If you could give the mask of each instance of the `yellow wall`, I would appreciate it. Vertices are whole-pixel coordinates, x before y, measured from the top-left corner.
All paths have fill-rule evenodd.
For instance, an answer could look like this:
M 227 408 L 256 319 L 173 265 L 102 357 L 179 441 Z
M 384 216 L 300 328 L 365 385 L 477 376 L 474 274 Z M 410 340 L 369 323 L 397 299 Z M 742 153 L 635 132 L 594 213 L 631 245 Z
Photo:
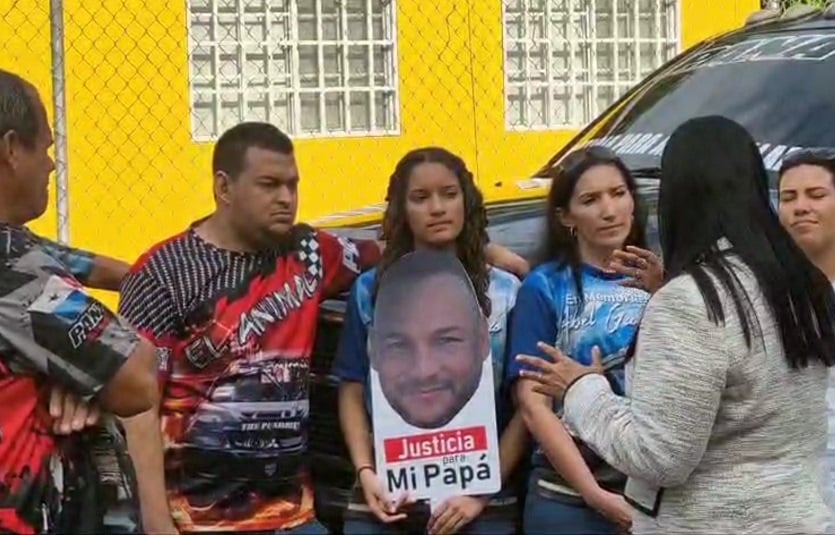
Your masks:
M 125 0 L 121 2 L 92 2 L 65 0 L 65 24 L 70 177 L 70 243 L 131 261 L 149 245 L 185 227 L 190 221 L 211 211 L 210 172 L 211 143 L 193 143 L 190 135 L 186 3 L 161 0 Z M 487 198 L 515 195 L 514 180 L 528 176 L 572 136 L 573 132 L 509 133 L 505 131 L 503 94 L 501 9 L 499 0 L 398 0 L 397 5 L 398 59 L 401 125 L 400 136 L 368 138 L 308 139 L 296 141 L 302 176 L 302 220 L 380 202 L 390 170 L 407 149 L 426 144 L 441 144 L 461 154 L 476 172 Z M 45 100 L 50 98 L 48 14 L 42 0 L 18 0 L 0 19 L 1 66 L 21 72 L 41 87 Z M 758 0 L 682 0 L 683 44 L 685 48 L 706 37 L 740 25 L 758 5 Z M 55 236 L 54 209 L 34 227 L 41 232 Z

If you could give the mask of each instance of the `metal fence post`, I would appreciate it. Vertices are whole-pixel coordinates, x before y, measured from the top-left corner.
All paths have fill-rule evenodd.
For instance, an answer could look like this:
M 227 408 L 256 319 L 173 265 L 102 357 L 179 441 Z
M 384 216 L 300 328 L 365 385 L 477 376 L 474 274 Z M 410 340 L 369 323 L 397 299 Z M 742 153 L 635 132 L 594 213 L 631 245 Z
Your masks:
M 50 0 L 50 22 L 52 90 L 53 99 L 56 183 L 57 239 L 62 243 L 69 243 L 69 202 L 67 130 L 67 122 L 65 88 L 63 0 Z

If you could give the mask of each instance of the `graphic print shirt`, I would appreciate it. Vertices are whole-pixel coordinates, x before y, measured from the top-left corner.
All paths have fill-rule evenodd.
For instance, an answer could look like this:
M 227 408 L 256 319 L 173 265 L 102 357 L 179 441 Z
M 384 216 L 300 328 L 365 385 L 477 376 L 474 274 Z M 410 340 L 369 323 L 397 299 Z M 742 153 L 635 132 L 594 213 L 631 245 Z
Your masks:
M 362 268 L 374 264 L 380 253 L 375 242 L 353 242 L 302 226 L 295 227 L 291 242 L 283 249 L 251 254 L 222 250 L 204 241 L 191 229 L 153 248 L 139 259 L 124 283 L 120 311 L 160 348 L 160 377 L 163 390 L 161 416 L 165 448 L 165 470 L 171 510 L 180 532 L 286 530 L 309 521 L 314 517 L 312 491 L 307 460 L 308 376 L 320 301 L 347 290 Z
M 368 386 L 369 374 L 368 334 L 374 315 L 372 295 L 377 270 L 375 269 L 362 274 L 352 288 L 333 371 L 341 381 L 359 382 L 364 384 L 365 406 L 370 420 L 371 414 L 371 390 Z M 505 373 L 507 352 L 506 347 L 510 312 L 514 306 L 516 295 L 521 283 L 513 274 L 491 266 L 488 292 L 491 302 L 491 312 L 489 323 L 496 404 L 497 430 L 501 434 L 513 414 L 513 405 L 502 386 Z M 507 488 L 500 496 L 503 498 L 512 493 L 511 489 Z M 364 497 L 360 494 L 354 498 L 364 501 Z
M 566 355 L 587 366 L 592 360 L 592 348 L 596 346 L 600 348 L 606 376 L 616 394 L 625 395 L 625 358 L 636 334 L 649 294 L 643 291 L 621 285 L 622 277 L 604 272 L 589 265 L 581 266 L 582 298 L 578 295 L 571 269 L 562 263 L 553 262 L 537 267 L 527 276 L 519 290 L 510 331 L 510 355 L 526 354 L 548 358 L 536 345 L 540 341 L 552 344 Z M 532 458 L 534 477 L 544 480 L 546 487 L 562 494 L 577 495 L 553 469 L 539 446 L 535 446 Z M 604 485 L 620 491 L 626 479 L 582 444 L 578 444 L 596 478 Z M 518 378 L 523 366 L 511 358 L 508 370 L 509 381 Z M 561 414 L 561 408 L 555 401 L 554 412 Z
M 0 531 L 19 533 L 43 532 L 51 528 L 60 512 L 61 486 L 54 474 L 62 459 L 57 442 L 51 432 L 52 420 L 48 413 L 49 387 L 59 384 L 88 401 L 112 378 L 137 345 L 139 338 L 128 325 L 85 291 L 82 286 L 92 269 L 94 256 L 38 237 L 23 227 L 0 224 L 0 379 Z

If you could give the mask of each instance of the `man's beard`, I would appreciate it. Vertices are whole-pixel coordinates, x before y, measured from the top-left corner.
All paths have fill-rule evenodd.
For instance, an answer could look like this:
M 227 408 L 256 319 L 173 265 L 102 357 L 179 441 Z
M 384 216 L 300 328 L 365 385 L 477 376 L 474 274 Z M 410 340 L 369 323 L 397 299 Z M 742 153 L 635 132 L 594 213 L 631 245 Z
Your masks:
M 482 370 L 480 366 L 477 372 L 470 375 L 466 384 L 457 388 L 452 381 L 435 381 L 427 384 L 431 388 L 441 387 L 452 393 L 454 404 L 435 418 L 427 422 L 421 422 L 411 417 L 410 413 L 406 407 L 407 403 L 399 403 L 400 396 L 390 396 L 384 388 L 383 391 L 384 395 L 389 404 L 409 425 L 423 429 L 436 429 L 444 426 L 454 419 L 473 397 L 480 383 Z M 424 385 L 411 386 L 406 389 L 395 386 L 395 391 L 399 393 L 405 392 L 408 397 L 419 391 L 426 389 Z

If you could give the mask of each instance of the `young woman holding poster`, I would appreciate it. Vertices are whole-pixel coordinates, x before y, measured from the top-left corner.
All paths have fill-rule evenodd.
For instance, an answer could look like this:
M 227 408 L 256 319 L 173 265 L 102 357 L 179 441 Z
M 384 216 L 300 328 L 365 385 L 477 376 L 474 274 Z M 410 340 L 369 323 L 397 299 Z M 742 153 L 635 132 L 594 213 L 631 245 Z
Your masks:
M 663 274 L 660 260 L 645 248 L 644 228 L 638 211 L 635 179 L 613 152 L 602 147 L 581 148 L 563 159 L 552 172 L 553 181 L 547 201 L 547 225 L 542 251 L 542 263 L 526 278 L 518 294 L 510 335 L 510 354 L 541 355 L 537 345 L 541 340 L 556 344 L 566 354 L 583 363 L 591 363 L 593 346 L 603 349 L 602 365 L 614 391 L 624 394 L 624 361 L 650 294 L 632 285 L 656 287 Z M 622 496 L 626 477 L 609 466 L 573 436 L 560 421 L 561 408 L 552 398 L 539 392 L 535 382 L 522 378 L 515 382 L 514 389 L 527 426 L 536 441 L 524 513 L 525 533 L 575 534 L 606 534 L 630 529 L 631 509 Z M 507 368 L 510 381 L 519 378 L 522 368 L 514 359 Z M 622 273 L 629 273 L 634 279 L 626 278 Z
M 389 183 L 383 229 L 387 247 L 378 268 L 361 275 L 352 289 L 334 369 L 341 382 L 339 397 L 340 422 L 357 474 L 357 489 L 348 507 L 344 529 L 345 534 L 396 533 L 412 528 L 434 534 L 471 533 L 511 534 L 516 532 L 518 524 L 518 467 L 527 449 L 527 436 L 521 416 L 516 414 L 510 401 L 501 387 L 507 353 L 505 347 L 507 320 L 520 283 L 513 275 L 488 265 L 485 257 L 486 219 L 482 196 L 471 173 L 460 158 L 442 148 L 431 147 L 411 151 L 398 163 Z M 497 428 L 500 434 L 500 455 L 503 490 L 495 496 L 458 496 L 447 500 L 429 514 L 421 513 L 401 502 L 397 503 L 389 496 L 375 471 L 372 434 L 367 343 L 378 278 L 402 256 L 421 248 L 455 251 L 471 280 L 481 309 L 488 318 L 496 391 Z

